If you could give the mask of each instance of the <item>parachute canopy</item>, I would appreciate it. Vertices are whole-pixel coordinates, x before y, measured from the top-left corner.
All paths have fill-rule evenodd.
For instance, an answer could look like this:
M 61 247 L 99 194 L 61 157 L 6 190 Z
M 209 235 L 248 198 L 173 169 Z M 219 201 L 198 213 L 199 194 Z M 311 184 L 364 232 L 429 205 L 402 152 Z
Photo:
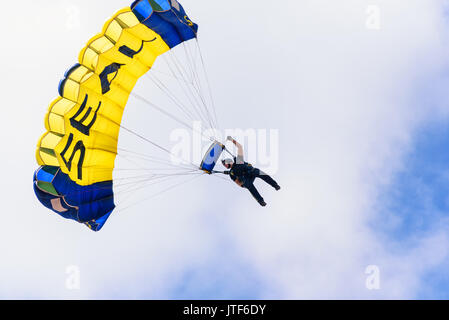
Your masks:
M 80 53 L 78 63 L 68 70 L 59 86 L 59 97 L 51 103 L 45 119 L 46 132 L 38 142 L 36 157 L 40 167 L 34 174 L 34 187 L 36 195 L 43 205 L 64 217 L 84 223 L 94 231 L 99 231 L 114 209 L 113 172 L 123 112 L 129 97 L 138 79 L 151 69 L 157 57 L 167 52 L 176 46 L 197 36 L 198 26 L 190 20 L 183 7 L 175 0 L 140 0 L 134 2 L 131 7 L 122 9 L 106 22 L 101 33 L 92 38 Z
M 204 171 L 209 174 L 213 174 L 213 170 L 225 148 L 225 146 L 219 142 L 215 141 L 210 147 L 206 153 L 201 164 L 200 169 Z

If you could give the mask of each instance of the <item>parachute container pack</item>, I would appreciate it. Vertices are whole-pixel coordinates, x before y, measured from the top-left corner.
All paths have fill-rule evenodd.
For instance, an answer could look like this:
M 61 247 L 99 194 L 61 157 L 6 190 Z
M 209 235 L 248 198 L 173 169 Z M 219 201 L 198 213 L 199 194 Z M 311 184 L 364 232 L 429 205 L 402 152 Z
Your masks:
M 218 161 L 218 160 L 225 149 L 224 145 L 216 141 L 210 146 L 210 147 L 206 153 L 205 157 L 204 157 L 200 166 L 200 169 L 209 174 L 212 174 L 215 167 Z

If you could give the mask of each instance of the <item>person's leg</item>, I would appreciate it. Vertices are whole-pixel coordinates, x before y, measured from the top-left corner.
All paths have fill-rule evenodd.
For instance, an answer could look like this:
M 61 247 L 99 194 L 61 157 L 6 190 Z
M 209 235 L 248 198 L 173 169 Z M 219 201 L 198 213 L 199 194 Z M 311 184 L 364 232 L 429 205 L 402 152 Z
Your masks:
M 255 176 L 261 179 L 277 190 L 281 189 L 280 188 L 277 182 L 268 175 L 261 171 L 262 170 L 256 169 L 255 170 Z
M 263 206 L 267 205 L 266 204 L 263 198 L 255 187 L 254 184 L 248 184 L 246 187 L 250 192 L 255 199 Z

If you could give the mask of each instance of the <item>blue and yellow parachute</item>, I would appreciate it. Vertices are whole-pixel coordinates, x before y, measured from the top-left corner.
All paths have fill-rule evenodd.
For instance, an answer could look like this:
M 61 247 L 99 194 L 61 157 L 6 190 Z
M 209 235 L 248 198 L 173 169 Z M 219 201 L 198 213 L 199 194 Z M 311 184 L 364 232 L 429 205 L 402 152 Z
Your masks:
M 62 216 L 85 224 L 94 231 L 99 231 L 115 208 L 113 188 L 113 172 L 122 117 L 129 96 L 138 79 L 151 69 L 157 57 L 186 41 L 197 37 L 198 26 L 190 20 L 182 6 L 175 0 L 140 0 L 134 2 L 130 8 L 122 9 L 106 22 L 101 33 L 91 39 L 80 54 L 78 63 L 68 71 L 59 86 L 59 97 L 52 102 L 45 119 L 46 132 L 38 142 L 36 157 L 40 167 L 34 174 L 34 189 L 37 197 L 43 205 Z

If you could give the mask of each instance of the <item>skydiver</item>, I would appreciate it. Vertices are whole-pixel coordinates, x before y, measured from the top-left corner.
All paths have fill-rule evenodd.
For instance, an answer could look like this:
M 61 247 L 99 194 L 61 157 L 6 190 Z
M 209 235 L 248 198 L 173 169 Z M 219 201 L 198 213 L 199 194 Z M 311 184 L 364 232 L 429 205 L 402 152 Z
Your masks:
M 238 149 L 238 155 L 233 159 L 226 159 L 222 160 L 223 166 L 230 170 L 223 172 L 228 175 L 238 185 L 243 188 L 248 189 L 253 196 L 258 202 L 262 207 L 267 206 L 263 198 L 258 191 L 254 185 L 255 178 L 260 178 L 277 190 L 277 191 L 281 189 L 277 182 L 268 175 L 263 172 L 259 169 L 254 167 L 250 164 L 244 161 L 244 153 L 242 145 L 237 142 L 236 140 L 229 136 L 227 140 L 232 142 Z

